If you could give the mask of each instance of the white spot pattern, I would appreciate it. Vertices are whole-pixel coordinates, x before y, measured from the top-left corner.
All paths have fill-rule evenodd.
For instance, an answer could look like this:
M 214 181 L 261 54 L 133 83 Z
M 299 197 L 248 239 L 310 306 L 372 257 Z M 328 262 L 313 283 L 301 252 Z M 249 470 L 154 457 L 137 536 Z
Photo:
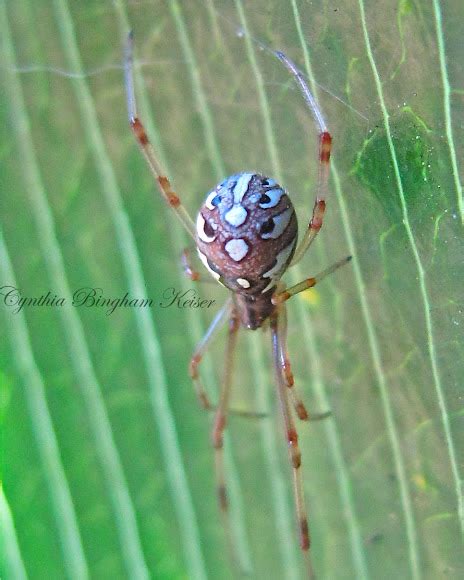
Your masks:
M 225 245 L 225 249 L 228 254 L 234 261 L 238 262 L 244 258 L 247 254 L 249 249 L 248 245 L 244 239 L 230 239 Z
M 238 227 L 244 223 L 248 215 L 246 209 L 241 205 L 234 205 L 224 216 L 226 221 L 233 226 Z
M 237 278 L 237 283 L 244 288 L 250 288 L 250 283 L 247 279 L 241 278 Z

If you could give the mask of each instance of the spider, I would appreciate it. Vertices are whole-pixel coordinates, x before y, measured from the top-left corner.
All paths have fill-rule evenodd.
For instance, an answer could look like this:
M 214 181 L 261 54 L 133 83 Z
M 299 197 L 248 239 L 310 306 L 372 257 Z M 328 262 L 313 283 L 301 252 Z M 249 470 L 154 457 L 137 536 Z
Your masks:
M 242 172 L 229 176 L 208 193 L 194 223 L 164 172 L 137 112 L 133 76 L 133 32 L 128 37 L 125 55 L 125 78 L 129 124 L 163 196 L 195 243 L 199 258 L 215 280 L 230 290 L 231 295 L 215 317 L 191 358 L 189 370 L 200 405 L 205 409 L 213 409 L 199 376 L 199 365 L 218 330 L 228 322 L 228 333 L 223 374 L 218 404 L 214 408 L 212 439 L 214 449 L 218 499 L 221 511 L 226 514 L 228 510 L 223 454 L 223 435 L 226 425 L 232 380 L 232 364 L 240 327 L 247 329 L 270 328 L 273 364 L 281 415 L 283 420 L 292 471 L 295 504 L 301 550 L 309 554 L 310 538 L 301 471 L 301 454 L 290 404 L 290 398 L 297 416 L 303 421 L 324 419 L 330 412 L 310 415 L 296 390 L 288 356 L 286 336 L 287 332 L 286 300 L 311 287 L 348 262 L 352 256 L 344 258 L 318 274 L 287 289 L 280 278 L 292 266 L 299 262 L 314 240 L 322 226 L 326 205 L 332 138 L 319 107 L 297 67 L 282 51 L 272 51 L 294 78 L 317 125 L 319 136 L 319 168 L 316 197 L 311 218 L 301 241 L 297 243 L 298 231 L 296 214 L 288 193 L 273 179 L 257 172 Z M 202 280 L 202 276 L 190 265 L 187 251 L 183 253 L 184 272 L 194 281 Z

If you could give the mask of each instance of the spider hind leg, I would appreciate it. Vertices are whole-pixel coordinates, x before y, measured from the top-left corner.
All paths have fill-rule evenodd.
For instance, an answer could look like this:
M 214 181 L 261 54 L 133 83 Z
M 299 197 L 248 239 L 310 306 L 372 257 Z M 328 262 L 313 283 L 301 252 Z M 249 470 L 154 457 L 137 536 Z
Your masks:
M 225 473 L 223 443 L 223 435 L 226 427 L 232 381 L 233 363 L 236 349 L 238 332 L 240 325 L 239 319 L 235 308 L 233 308 L 229 318 L 229 325 L 225 356 L 224 367 L 219 400 L 215 413 L 212 434 L 212 442 L 214 451 L 217 495 L 228 547 L 232 560 L 236 564 L 239 569 L 244 570 L 239 558 L 233 535 L 229 512 L 229 506 Z
M 289 390 L 285 381 L 282 366 L 282 328 L 278 309 L 273 314 L 270 319 L 273 361 L 277 388 L 277 393 L 287 441 L 289 457 L 292 469 L 293 482 L 295 505 L 298 524 L 301 550 L 308 552 L 310 545 L 310 538 L 307 514 L 303 490 L 303 483 L 301 469 L 301 452 L 298 441 L 298 435 L 289 405 L 288 394 Z

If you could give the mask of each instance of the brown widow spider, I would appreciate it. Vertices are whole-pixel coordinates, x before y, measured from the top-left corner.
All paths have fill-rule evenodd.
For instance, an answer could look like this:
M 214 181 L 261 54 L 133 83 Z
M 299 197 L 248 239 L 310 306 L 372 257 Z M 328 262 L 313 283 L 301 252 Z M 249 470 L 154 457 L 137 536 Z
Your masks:
M 319 133 L 319 168 L 316 198 L 311 218 L 302 240 L 297 244 L 297 218 L 291 201 L 285 190 L 272 179 L 254 172 L 242 172 L 228 177 L 209 193 L 198 214 L 195 224 L 174 191 L 159 162 L 142 123 L 137 114 L 133 76 L 133 34 L 129 33 L 125 56 L 125 77 L 129 122 L 146 160 L 164 198 L 194 241 L 201 261 L 216 280 L 231 291 L 231 295 L 214 319 L 191 359 L 190 372 L 200 404 L 205 409 L 213 409 L 199 377 L 199 365 L 217 331 L 228 322 L 229 326 L 222 383 L 214 420 L 212 439 L 214 448 L 218 498 L 222 513 L 226 515 L 228 508 L 223 458 L 223 434 L 226 424 L 232 375 L 232 364 L 240 326 L 253 330 L 270 326 L 273 362 L 282 419 L 284 424 L 293 476 L 293 485 L 301 548 L 308 555 L 310 540 L 301 471 L 301 456 L 296 429 L 289 402 L 291 396 L 296 415 L 304 421 L 326 418 L 330 412 L 310 416 L 296 390 L 289 360 L 286 341 L 287 328 L 286 301 L 293 296 L 311 287 L 349 261 L 351 256 L 344 258 L 318 274 L 286 289 L 281 277 L 288 268 L 299 262 L 321 229 L 326 205 L 332 139 L 320 109 L 302 76 L 292 61 L 282 52 L 272 51 L 294 77 L 317 125 Z M 184 269 L 191 280 L 198 281 L 202 276 L 191 267 L 186 250 L 183 255 Z

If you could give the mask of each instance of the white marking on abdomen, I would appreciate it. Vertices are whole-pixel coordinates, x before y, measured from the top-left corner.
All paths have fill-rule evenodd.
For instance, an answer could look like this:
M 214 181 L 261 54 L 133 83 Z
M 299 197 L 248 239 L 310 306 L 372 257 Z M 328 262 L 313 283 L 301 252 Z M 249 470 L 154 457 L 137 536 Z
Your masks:
M 208 209 L 213 210 L 215 209 L 215 206 L 212 205 L 212 200 L 218 195 L 216 190 L 212 190 L 214 191 L 210 192 L 205 201 L 205 205 Z
M 275 207 L 279 202 L 281 198 L 284 194 L 285 193 L 283 189 L 279 188 L 275 189 L 269 190 L 267 190 L 264 192 L 270 199 L 270 201 L 266 203 L 259 203 L 259 206 L 264 209 Z
M 270 283 L 262 290 L 262 294 L 263 293 L 270 289 L 281 276 L 282 272 L 295 245 L 296 241 L 296 236 L 288 246 L 279 253 L 276 258 L 276 264 L 269 270 L 262 275 L 263 278 L 271 278 Z
M 244 239 L 230 239 L 225 245 L 225 249 L 228 254 L 234 261 L 238 262 L 244 258 L 247 254 L 249 249 L 248 245 Z
M 215 240 L 216 236 L 216 235 L 212 236 L 208 236 L 205 232 L 204 228 L 205 226 L 205 220 L 200 211 L 197 218 L 196 226 L 198 237 L 203 241 L 209 243 Z M 210 224 L 213 229 L 216 229 L 215 224 Z
M 214 278 L 215 278 L 218 282 L 220 278 L 220 274 L 216 272 L 211 268 L 205 255 L 197 249 L 199 257 L 202 262 L 207 269 Z
M 237 283 L 244 288 L 250 288 L 250 283 L 247 279 L 241 278 L 237 278 Z
M 239 205 L 234 205 L 225 215 L 224 217 L 227 222 L 233 226 L 238 227 L 244 223 L 248 215 L 246 210 L 243 206 Z
M 240 204 L 243 197 L 247 191 L 251 180 L 254 174 L 250 173 L 243 173 L 239 178 L 234 188 L 233 187 L 234 204 Z
M 275 225 L 273 229 L 270 233 L 261 234 L 261 238 L 266 239 L 272 238 L 273 239 L 277 239 L 284 232 L 288 225 L 294 212 L 293 208 L 290 207 L 286 210 L 280 214 L 272 218 Z

